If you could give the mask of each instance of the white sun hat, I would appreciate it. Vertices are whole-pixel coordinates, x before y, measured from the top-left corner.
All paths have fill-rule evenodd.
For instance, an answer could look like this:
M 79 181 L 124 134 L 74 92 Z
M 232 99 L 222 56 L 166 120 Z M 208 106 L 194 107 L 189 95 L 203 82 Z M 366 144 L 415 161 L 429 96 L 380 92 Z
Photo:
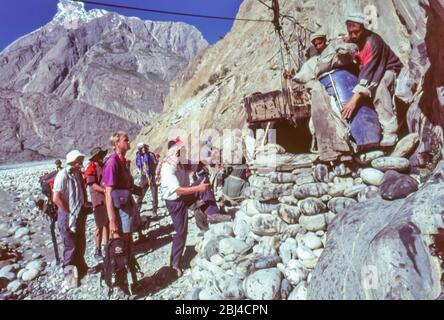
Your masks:
M 85 158 L 86 156 L 78 150 L 71 150 L 66 156 L 66 163 L 69 164 L 70 164 L 75 161 L 80 157 Z

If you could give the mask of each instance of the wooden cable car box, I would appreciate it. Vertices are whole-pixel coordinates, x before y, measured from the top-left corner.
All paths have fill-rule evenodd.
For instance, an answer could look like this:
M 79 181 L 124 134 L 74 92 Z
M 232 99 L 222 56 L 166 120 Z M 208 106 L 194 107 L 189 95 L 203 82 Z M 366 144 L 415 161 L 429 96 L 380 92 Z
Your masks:
M 247 121 L 250 123 L 255 123 L 286 119 L 291 120 L 302 119 L 310 117 L 310 102 L 307 90 L 299 88 L 298 90 L 289 90 L 285 89 L 281 91 L 280 90 L 263 93 L 256 93 L 245 98 L 244 103 L 247 113 Z

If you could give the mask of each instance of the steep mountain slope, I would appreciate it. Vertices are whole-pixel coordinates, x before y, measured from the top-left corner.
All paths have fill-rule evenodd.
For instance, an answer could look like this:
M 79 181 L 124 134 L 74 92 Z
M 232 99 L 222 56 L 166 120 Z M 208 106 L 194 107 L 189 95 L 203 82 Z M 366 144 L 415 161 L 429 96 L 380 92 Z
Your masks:
M 198 30 L 189 25 L 178 23 L 143 21 L 135 17 L 130 18 L 100 10 L 85 11 L 82 3 L 65 0 L 61 0 L 58 5 L 58 12 L 51 22 L 39 29 L 19 39 L 7 47 L 0 55 L 0 88 L 21 93 L 39 93 L 58 97 L 70 104 L 76 101 L 101 109 L 116 119 L 116 123 L 110 122 L 106 132 L 97 130 L 91 139 L 97 143 L 118 128 L 117 124 L 126 121 L 125 127 L 139 128 L 141 124 L 147 124 L 162 108 L 163 101 L 169 89 L 169 83 L 194 55 L 208 45 Z M 34 132 L 23 132 L 25 148 L 41 153 L 27 140 Z M 72 122 L 87 121 L 80 115 L 70 118 Z M 52 116 L 49 110 L 42 110 L 44 118 L 48 119 Z M 5 141 L 13 151 L 18 147 L 10 141 Z M 83 149 L 83 141 L 75 139 L 79 148 Z M 18 105 L 13 104 L 9 107 L 24 110 Z M 3 106 L 9 103 L 2 101 Z M 18 154 L 17 159 L 23 158 Z M 49 141 L 42 141 L 43 145 Z

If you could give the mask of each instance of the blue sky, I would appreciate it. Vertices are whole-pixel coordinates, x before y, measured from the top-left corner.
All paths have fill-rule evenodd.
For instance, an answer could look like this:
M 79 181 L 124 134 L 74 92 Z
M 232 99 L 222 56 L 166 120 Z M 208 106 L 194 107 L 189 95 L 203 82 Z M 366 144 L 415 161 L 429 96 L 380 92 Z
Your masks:
M 2 0 L 0 8 L 0 50 L 4 49 L 5 47 L 16 39 L 36 29 L 50 21 L 57 11 L 57 4 L 58 0 Z M 235 17 L 237 13 L 242 0 L 94 0 L 97 2 L 103 2 L 159 10 L 185 12 L 190 13 L 207 15 Z M 98 8 L 119 13 L 123 15 L 140 17 L 142 19 L 158 21 L 182 21 L 194 25 L 200 30 L 207 41 L 211 44 L 215 43 L 231 29 L 233 21 L 203 19 L 183 16 L 164 15 L 155 13 L 143 12 L 103 7 L 99 6 L 86 5 L 86 9 Z

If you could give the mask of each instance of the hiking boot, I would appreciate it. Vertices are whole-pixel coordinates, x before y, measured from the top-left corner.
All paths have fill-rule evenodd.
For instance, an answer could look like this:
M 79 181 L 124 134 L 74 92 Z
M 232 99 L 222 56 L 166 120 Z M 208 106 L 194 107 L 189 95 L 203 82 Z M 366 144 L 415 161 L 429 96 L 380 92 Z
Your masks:
M 380 143 L 380 146 L 383 147 L 393 147 L 397 144 L 398 140 L 398 136 L 395 134 L 391 134 L 393 135 L 384 135 Z
M 78 274 L 78 272 L 76 266 L 72 265 L 69 265 L 64 268 L 65 287 L 68 289 L 71 289 L 79 287 Z
M 101 248 L 96 248 L 95 252 L 94 257 L 97 261 L 99 261 L 103 260 L 102 251 L 101 253 Z
M 130 285 L 130 292 L 131 296 L 135 295 L 143 291 L 144 288 L 143 287 L 139 282 L 137 282 Z
M 81 279 L 91 272 L 92 270 L 86 263 L 86 262 L 79 264 L 77 268 L 78 276 L 79 279 Z
M 113 293 L 112 298 L 115 300 L 129 300 L 130 294 L 128 293 L 123 289 L 119 287 L 115 287 L 113 291 Z
M 207 219 L 208 223 L 215 223 L 226 222 L 231 221 L 231 216 L 227 215 L 219 214 L 215 213 L 217 214 L 213 214 L 207 215 Z
M 173 269 L 174 269 L 176 273 L 178 278 L 179 278 L 183 275 L 183 271 L 181 269 L 177 267 L 173 267 Z

